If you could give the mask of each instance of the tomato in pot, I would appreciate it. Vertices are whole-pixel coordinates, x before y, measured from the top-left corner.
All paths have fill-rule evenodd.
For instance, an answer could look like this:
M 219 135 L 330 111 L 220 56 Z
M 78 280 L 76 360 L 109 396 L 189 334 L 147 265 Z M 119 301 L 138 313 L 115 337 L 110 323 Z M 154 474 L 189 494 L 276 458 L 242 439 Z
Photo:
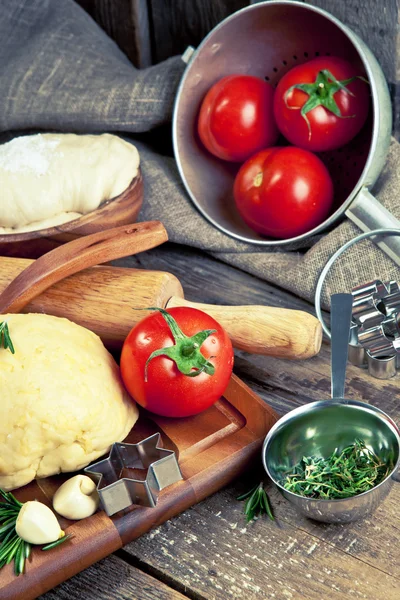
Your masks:
M 126 338 L 122 349 L 120 365 L 122 379 L 129 393 L 136 402 L 151 412 L 168 417 L 183 417 L 197 414 L 214 404 L 224 392 L 227 386 L 232 372 L 234 355 L 230 338 L 221 325 L 210 316 L 202 311 L 187 307 L 178 307 L 166 310 L 157 309 L 135 325 Z
M 234 186 L 234 199 L 239 212 L 244 221 L 254 230 L 264 236 L 281 239 L 288 239 L 306 233 L 324 221 L 331 209 L 333 201 L 333 184 L 327 168 L 316 155 L 303 149 L 289 146 L 270 148 L 257 153 L 242 165 L 235 179 Z
M 221 79 L 210 88 L 201 105 L 198 121 L 198 131 L 200 139 L 208 151 L 219 158 L 227 161 L 240 162 L 244 161 L 256 152 L 275 143 L 279 134 L 273 114 L 274 88 L 261 78 L 247 75 L 231 75 Z
M 369 82 L 362 77 L 362 73 L 348 62 L 340 58 L 324 55 L 290 69 L 279 81 L 274 98 L 274 114 L 279 130 L 292 144 L 311 151 L 318 152 L 336 149 L 350 142 L 360 131 L 365 123 L 369 111 L 370 101 Z

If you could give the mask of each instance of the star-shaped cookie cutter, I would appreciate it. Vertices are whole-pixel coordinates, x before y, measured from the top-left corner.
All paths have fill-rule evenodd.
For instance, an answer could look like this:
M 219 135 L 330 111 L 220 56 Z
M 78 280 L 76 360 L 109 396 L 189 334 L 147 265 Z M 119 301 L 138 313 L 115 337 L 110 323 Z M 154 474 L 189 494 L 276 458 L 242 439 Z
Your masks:
M 134 504 L 143 506 L 156 507 L 159 492 L 166 487 L 178 481 L 183 479 L 175 453 L 161 447 L 161 435 L 157 433 L 135 444 L 117 442 L 113 444 L 108 457 L 85 468 L 84 472 L 97 483 L 97 488 L 102 505 L 106 513 L 110 516 Z

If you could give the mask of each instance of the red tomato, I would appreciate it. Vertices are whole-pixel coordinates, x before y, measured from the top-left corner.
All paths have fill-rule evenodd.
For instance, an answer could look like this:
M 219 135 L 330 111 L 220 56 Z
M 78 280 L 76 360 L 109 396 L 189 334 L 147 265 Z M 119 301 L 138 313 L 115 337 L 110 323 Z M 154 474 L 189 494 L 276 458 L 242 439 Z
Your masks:
M 336 149 L 346 144 L 362 129 L 369 111 L 369 84 L 359 76 L 363 74 L 344 59 L 326 56 L 317 58 L 295 67 L 285 74 L 279 82 L 276 90 L 274 102 L 274 111 L 276 122 L 282 134 L 293 144 L 306 149 L 317 152 Z M 340 89 L 338 82 L 342 83 L 346 89 Z M 332 81 L 332 76 L 336 79 L 336 83 Z
M 193 342 L 188 337 L 182 341 L 189 356 L 192 351 L 200 355 L 200 361 L 209 362 L 214 368 L 214 374 L 209 374 L 204 371 L 193 377 L 194 370 L 190 370 L 190 376 L 179 371 L 175 361 L 164 355 L 156 356 L 149 361 L 147 367 L 147 382 L 145 378 L 146 362 L 153 352 L 165 348 L 169 350 L 174 346 L 174 337 L 168 324 L 160 312 L 154 312 L 137 323 L 128 335 L 123 345 L 120 365 L 122 378 L 128 391 L 135 401 L 148 410 L 157 414 L 172 417 L 183 417 L 197 414 L 214 404 L 224 392 L 227 386 L 232 372 L 234 355 L 230 338 L 223 328 L 208 314 L 193 308 L 177 307 L 167 311 L 176 321 L 178 325 L 186 336 L 194 336 L 203 330 L 215 330 L 200 344 L 198 349 L 193 348 Z
M 273 115 L 273 103 L 274 91 L 271 85 L 257 77 L 245 75 L 232 75 L 223 78 L 211 87 L 201 105 L 198 123 L 198 132 L 202 142 L 209 152 L 222 159 L 235 162 L 242 162 L 259 150 L 276 142 L 279 134 Z
M 286 239 L 303 234 L 317 226 L 328 216 L 333 200 L 333 184 L 327 169 L 319 158 L 310 152 L 296 147 L 277 147 L 261 151 L 244 163 L 237 174 L 234 184 L 234 196 L 237 207 L 244 221 L 254 230 L 263 235 L 281 239 Z

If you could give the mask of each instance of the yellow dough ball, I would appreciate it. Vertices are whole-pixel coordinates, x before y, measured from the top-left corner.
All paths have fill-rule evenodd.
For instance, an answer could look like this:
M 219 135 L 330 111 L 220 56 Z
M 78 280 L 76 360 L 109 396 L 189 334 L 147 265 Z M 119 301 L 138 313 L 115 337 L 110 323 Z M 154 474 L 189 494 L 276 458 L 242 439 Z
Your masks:
M 107 452 L 112 443 L 124 439 L 138 418 L 138 409 L 125 390 L 121 381 L 118 366 L 96 334 L 66 319 L 40 314 L 9 314 L 0 316 L 0 321 L 6 321 L 15 350 L 13 355 L 8 349 L 0 348 L 0 487 L 9 490 L 23 486 L 35 478 L 42 478 L 62 472 L 68 472 L 80 469 Z

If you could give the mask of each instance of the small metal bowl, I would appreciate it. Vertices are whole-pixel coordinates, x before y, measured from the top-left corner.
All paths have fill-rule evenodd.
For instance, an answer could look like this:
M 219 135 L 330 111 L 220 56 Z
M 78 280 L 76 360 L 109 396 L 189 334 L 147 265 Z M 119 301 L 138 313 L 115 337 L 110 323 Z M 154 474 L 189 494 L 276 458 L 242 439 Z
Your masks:
M 392 419 L 381 410 L 362 402 L 344 399 L 334 399 L 309 403 L 290 412 L 277 422 L 271 429 L 265 439 L 262 452 L 262 457 L 265 470 L 284 497 L 296 506 L 299 511 L 308 518 L 329 523 L 345 523 L 364 518 L 378 507 L 391 489 L 400 465 L 400 430 Z M 280 467 L 289 470 L 305 456 L 314 456 L 328 457 L 336 448 L 340 450 L 349 445 L 354 443 L 356 438 L 364 440 L 367 446 L 377 454 L 383 461 L 394 465 L 392 471 L 379 485 L 364 493 L 344 499 L 328 500 L 307 498 L 288 491 L 279 483 L 283 476 Z

